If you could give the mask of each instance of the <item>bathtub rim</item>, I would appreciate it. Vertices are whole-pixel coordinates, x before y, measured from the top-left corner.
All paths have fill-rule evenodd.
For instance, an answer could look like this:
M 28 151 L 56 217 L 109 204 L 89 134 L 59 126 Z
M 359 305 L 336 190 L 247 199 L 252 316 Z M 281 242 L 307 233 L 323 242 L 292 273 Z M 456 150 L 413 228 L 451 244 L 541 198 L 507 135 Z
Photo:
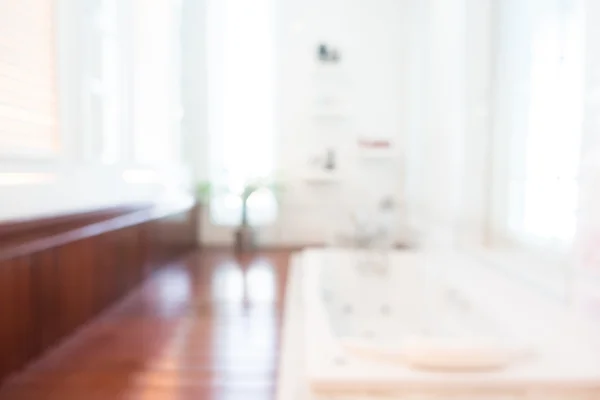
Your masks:
M 406 367 L 396 366 L 384 368 L 378 365 L 377 375 L 364 369 L 373 366 L 362 360 L 363 367 L 350 368 L 346 365 L 340 366 L 330 361 L 340 357 L 347 360 L 351 363 L 356 362 L 356 357 L 347 353 L 336 339 L 325 310 L 318 295 L 319 258 L 332 249 L 306 249 L 298 255 L 301 272 L 304 324 L 304 346 L 306 373 L 311 389 L 319 391 L 327 391 L 412 390 L 445 389 L 528 390 L 600 390 L 600 359 L 597 365 L 564 369 L 564 365 L 545 365 L 541 362 L 533 363 L 529 369 L 524 371 L 514 367 L 495 372 L 481 372 L 469 373 L 457 372 L 443 373 L 414 370 Z M 556 309 L 558 318 L 561 311 Z

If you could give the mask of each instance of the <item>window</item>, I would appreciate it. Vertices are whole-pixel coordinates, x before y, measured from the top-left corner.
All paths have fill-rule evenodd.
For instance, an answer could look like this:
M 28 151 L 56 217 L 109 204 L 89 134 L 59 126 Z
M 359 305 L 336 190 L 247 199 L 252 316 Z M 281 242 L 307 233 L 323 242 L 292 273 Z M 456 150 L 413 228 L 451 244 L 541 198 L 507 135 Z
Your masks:
M 176 0 L 134 0 L 134 95 L 134 156 L 136 161 L 145 164 L 163 164 L 181 160 L 181 120 L 183 115 L 181 101 L 180 34 L 181 3 Z
M 100 148 L 100 159 L 103 163 L 110 164 L 119 161 L 121 150 L 121 140 L 123 133 L 121 122 L 123 116 L 124 70 L 123 65 L 121 44 L 124 38 L 120 35 L 119 12 L 119 4 L 124 3 L 119 0 L 85 0 L 85 6 L 84 25 L 85 33 L 83 85 L 84 96 L 83 101 L 84 126 L 86 155 L 89 159 L 95 159 Z
M 579 170 L 582 134 L 583 90 L 584 73 L 583 66 L 583 36 L 581 18 L 581 10 L 574 6 L 577 2 L 566 0 L 545 3 L 542 10 L 533 17 L 529 89 L 529 105 L 525 135 L 518 137 L 512 149 L 522 160 L 516 162 L 520 167 L 521 177 L 511 189 L 513 201 L 509 212 L 513 234 L 519 242 L 530 244 L 555 245 L 569 245 L 573 240 L 577 223 L 576 214 L 579 188 L 577 178 Z
M 41 2 L 33 0 L 22 0 L 0 2 L 0 105 L 0 154 L 12 156 L 55 156 L 60 146 L 57 112 L 55 45 L 55 1 L 47 0 Z
M 209 73 L 209 97 L 210 179 L 218 187 L 223 187 L 224 191 L 215 195 L 211 204 L 211 218 L 215 224 L 232 225 L 239 223 L 241 212 L 241 201 L 239 196 L 245 183 L 257 178 L 269 178 L 274 171 L 274 83 L 273 8 L 271 0 L 211 0 L 209 4 L 209 35 L 208 39 Z M 248 201 L 250 221 L 254 224 L 263 224 L 273 221 L 276 215 L 276 205 L 272 194 L 267 191 L 254 193 Z

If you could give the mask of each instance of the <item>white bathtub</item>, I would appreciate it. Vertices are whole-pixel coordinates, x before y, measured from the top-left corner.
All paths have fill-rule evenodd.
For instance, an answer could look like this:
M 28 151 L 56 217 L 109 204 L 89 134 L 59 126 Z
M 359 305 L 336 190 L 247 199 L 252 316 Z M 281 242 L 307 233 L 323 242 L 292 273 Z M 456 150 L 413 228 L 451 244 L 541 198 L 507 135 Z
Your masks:
M 295 262 L 301 270 L 305 371 L 307 381 L 313 393 L 325 396 L 344 395 L 340 398 L 367 398 L 382 396 L 401 399 L 420 398 L 485 400 L 489 399 L 584 400 L 600 399 L 600 346 L 597 340 L 561 307 L 463 256 L 425 254 L 414 252 L 398 252 L 391 255 L 387 272 L 377 273 L 357 266 L 357 254 L 348 250 L 306 250 L 295 257 Z M 405 352 L 401 357 L 392 350 L 404 347 L 414 338 L 440 337 L 460 341 L 493 338 L 502 350 L 511 352 L 510 362 L 502 368 L 482 371 L 465 370 L 441 372 L 418 368 L 407 360 Z

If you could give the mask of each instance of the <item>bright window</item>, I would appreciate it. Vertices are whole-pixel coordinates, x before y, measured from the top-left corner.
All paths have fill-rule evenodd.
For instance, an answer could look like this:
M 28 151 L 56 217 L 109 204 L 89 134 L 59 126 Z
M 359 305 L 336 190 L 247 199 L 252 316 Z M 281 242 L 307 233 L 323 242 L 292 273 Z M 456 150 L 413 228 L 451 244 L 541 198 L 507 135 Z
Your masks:
M 59 134 L 57 108 L 55 45 L 55 15 L 56 1 L 46 0 L 40 2 L 20 0 L 21 1 L 0 1 L 0 157 L 28 156 L 56 156 L 61 144 Z
M 134 0 L 134 22 L 133 26 L 134 46 L 134 75 L 133 79 L 134 93 L 134 156 L 136 161 L 145 164 L 163 164 L 181 160 L 181 120 L 183 115 L 181 101 L 181 65 L 180 43 L 181 3 L 175 0 Z
M 121 150 L 121 140 L 123 133 L 121 122 L 123 115 L 123 93 L 124 87 L 123 62 L 120 45 L 122 38 L 120 34 L 118 1 L 114 0 L 85 0 L 84 49 L 83 96 L 83 115 L 86 150 L 87 157 L 92 159 L 97 156 L 98 149 L 100 149 L 100 158 L 103 163 L 111 164 L 119 161 Z
M 241 212 L 241 201 L 239 196 L 245 184 L 257 178 L 270 178 L 274 168 L 274 81 L 273 8 L 271 0 L 214 0 L 209 2 L 209 34 L 208 38 L 209 74 L 209 103 L 210 167 L 210 178 L 216 187 L 223 188 L 223 192 L 217 192 L 211 203 L 211 218 L 215 224 L 232 225 L 239 223 Z M 249 200 L 249 219 L 252 224 L 265 224 L 273 221 L 276 215 L 276 204 L 272 195 L 267 191 L 258 191 Z
M 574 237 L 577 222 L 576 215 L 579 187 L 577 178 L 581 155 L 583 96 L 583 34 L 581 26 L 581 11 L 574 7 L 575 2 L 561 0 L 543 11 L 534 21 L 531 51 L 530 94 L 527 134 L 522 138 L 524 147 L 523 178 L 515 190 L 519 200 L 511 211 L 514 230 L 518 239 L 525 242 L 558 245 L 571 243 Z

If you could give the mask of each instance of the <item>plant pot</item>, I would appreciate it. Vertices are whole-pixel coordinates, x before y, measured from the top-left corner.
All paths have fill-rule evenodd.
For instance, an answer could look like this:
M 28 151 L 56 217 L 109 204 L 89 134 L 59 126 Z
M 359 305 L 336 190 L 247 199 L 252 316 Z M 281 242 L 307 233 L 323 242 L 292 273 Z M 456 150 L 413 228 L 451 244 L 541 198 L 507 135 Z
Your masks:
M 256 234 L 253 228 L 249 226 L 240 226 L 235 232 L 235 240 L 234 247 L 237 252 L 243 252 L 252 251 L 256 249 Z

